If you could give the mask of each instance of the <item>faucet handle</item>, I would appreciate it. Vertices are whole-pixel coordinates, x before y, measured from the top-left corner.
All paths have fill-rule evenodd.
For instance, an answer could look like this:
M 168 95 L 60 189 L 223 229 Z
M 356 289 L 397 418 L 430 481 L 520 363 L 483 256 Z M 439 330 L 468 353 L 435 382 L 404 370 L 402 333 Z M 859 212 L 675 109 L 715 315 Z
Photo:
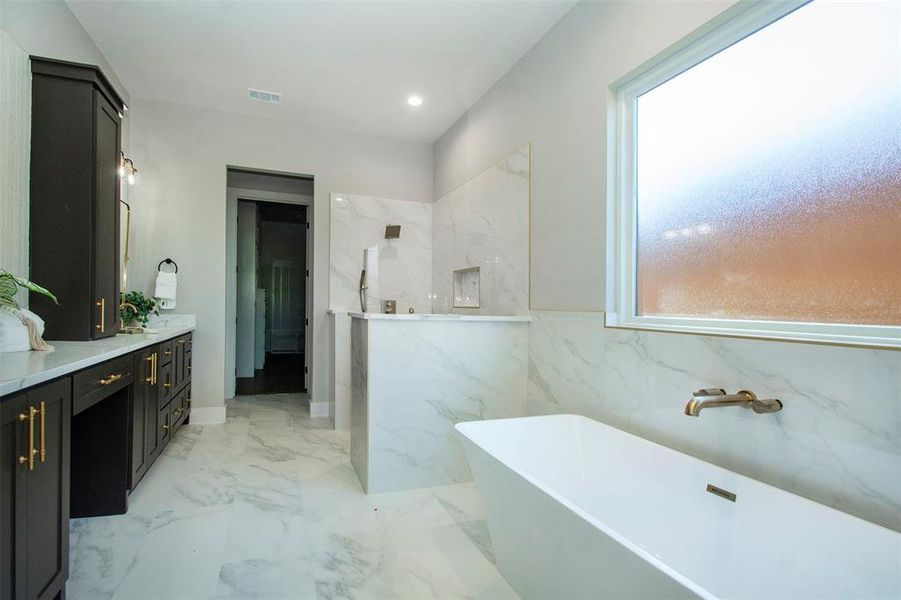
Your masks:
M 713 396 L 726 395 L 726 390 L 719 388 L 708 388 L 706 389 L 702 389 L 694 392 L 692 396 L 696 398 L 701 397 L 706 397 Z

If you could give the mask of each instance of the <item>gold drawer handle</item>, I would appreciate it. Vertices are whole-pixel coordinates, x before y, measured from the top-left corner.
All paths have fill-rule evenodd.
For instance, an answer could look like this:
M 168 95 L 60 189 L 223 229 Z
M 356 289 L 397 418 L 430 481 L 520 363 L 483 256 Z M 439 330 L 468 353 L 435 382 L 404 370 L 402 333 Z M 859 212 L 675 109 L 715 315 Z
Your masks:
M 43 463 L 46 461 L 46 437 L 45 432 L 46 410 L 46 406 L 44 401 L 40 401 L 40 416 L 40 462 Z
M 100 315 L 100 323 L 94 326 L 102 333 L 105 332 L 105 298 L 101 298 L 96 302 L 96 306 L 99 307 Z
M 171 384 L 169 383 L 165 383 L 164 382 L 163 387 L 167 388 L 171 388 Z
M 19 422 L 29 421 L 28 449 L 29 448 L 27 456 L 19 456 L 18 459 L 19 464 L 28 464 L 28 469 L 33 471 L 35 462 L 35 457 L 39 451 L 34 448 L 34 425 L 35 415 L 39 412 L 33 406 L 29 408 L 27 413 L 19 413 L 18 418 Z
M 158 376 L 158 354 L 155 352 L 148 356 L 145 360 L 151 363 L 150 368 L 150 375 L 143 380 L 152 385 L 156 385 Z
M 166 350 L 164 353 L 165 356 L 170 356 L 172 353 L 172 351 L 170 350 Z
M 177 417 L 178 416 L 183 412 L 183 409 L 179 408 L 178 408 L 173 411 L 173 415 Z
M 99 385 L 109 385 L 123 378 L 123 374 L 110 374 L 107 378 L 103 378 L 99 380 Z
M 168 431 L 170 427 L 168 426 L 170 425 L 162 425 L 162 429 L 165 431 Z

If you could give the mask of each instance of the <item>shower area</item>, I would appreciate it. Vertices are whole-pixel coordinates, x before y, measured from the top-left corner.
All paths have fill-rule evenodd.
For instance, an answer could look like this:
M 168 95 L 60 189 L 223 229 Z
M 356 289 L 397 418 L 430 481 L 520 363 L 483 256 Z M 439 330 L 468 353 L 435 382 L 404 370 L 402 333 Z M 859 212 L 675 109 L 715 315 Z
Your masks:
M 357 459 L 365 446 L 369 464 L 356 470 L 373 473 L 368 486 L 375 491 L 433 484 L 426 472 L 444 471 L 447 481 L 468 480 L 468 471 L 452 430 L 456 420 L 516 415 L 524 411 L 529 300 L 529 234 L 531 149 L 528 145 L 434 202 L 421 202 L 342 193 L 331 194 L 329 324 L 331 328 L 330 405 L 336 428 L 350 428 Z M 402 473 L 376 461 L 377 447 L 409 464 L 412 454 L 423 458 L 420 473 L 407 472 L 407 480 L 389 483 L 374 476 L 376 471 Z M 446 449 L 430 451 L 419 442 L 445 437 Z M 417 442 L 398 433 L 420 430 Z M 461 389 L 461 369 L 472 387 Z M 372 436 L 391 430 L 395 432 L 377 440 Z M 455 398 L 467 398 L 462 406 Z

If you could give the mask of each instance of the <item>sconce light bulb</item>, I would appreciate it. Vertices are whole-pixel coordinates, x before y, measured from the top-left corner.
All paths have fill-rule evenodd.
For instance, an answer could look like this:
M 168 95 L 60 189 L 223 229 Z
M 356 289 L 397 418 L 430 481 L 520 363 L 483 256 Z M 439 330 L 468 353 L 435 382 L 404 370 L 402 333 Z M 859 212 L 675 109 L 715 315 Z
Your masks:
M 136 180 L 134 173 L 129 173 L 127 177 L 127 183 L 130 185 L 134 185 Z
M 124 177 L 125 175 L 125 169 L 124 165 L 120 164 L 117 171 L 120 178 Z

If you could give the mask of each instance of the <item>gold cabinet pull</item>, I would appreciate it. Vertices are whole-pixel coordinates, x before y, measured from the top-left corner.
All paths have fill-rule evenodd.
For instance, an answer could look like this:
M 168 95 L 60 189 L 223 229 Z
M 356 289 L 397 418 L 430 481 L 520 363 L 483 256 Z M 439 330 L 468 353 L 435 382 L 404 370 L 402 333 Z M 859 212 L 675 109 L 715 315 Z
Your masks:
M 99 307 L 100 317 L 100 323 L 95 326 L 101 333 L 105 332 L 105 298 L 101 298 L 96 302 L 96 306 Z
M 100 385 L 109 385 L 123 378 L 123 374 L 110 374 L 107 378 L 103 378 L 99 380 Z
M 156 385 L 158 382 L 158 353 L 154 351 L 153 355 L 153 385 Z
M 171 388 L 171 383 L 165 383 L 164 382 L 163 387 L 167 388 Z
M 38 452 L 34 446 L 34 422 L 37 409 L 30 406 L 27 413 L 21 413 L 17 416 L 20 422 L 29 421 L 28 452 L 27 456 L 19 456 L 18 459 L 19 464 L 28 464 L 28 469 L 33 471 L 35 462 L 35 456 Z
M 170 425 L 162 425 L 162 429 L 165 431 L 168 431 L 170 427 L 168 426 Z
M 164 353 L 165 356 L 170 356 L 172 353 L 172 351 L 170 350 L 166 350 Z
M 154 361 L 153 354 L 146 357 L 145 360 L 150 363 L 150 368 L 149 366 L 150 371 L 148 376 L 144 379 L 145 382 L 152 384 L 153 382 L 153 365 Z
M 40 416 L 40 462 L 43 463 L 46 461 L 46 434 L 45 430 L 46 412 L 46 406 L 45 401 L 40 401 L 40 408 L 39 412 Z

